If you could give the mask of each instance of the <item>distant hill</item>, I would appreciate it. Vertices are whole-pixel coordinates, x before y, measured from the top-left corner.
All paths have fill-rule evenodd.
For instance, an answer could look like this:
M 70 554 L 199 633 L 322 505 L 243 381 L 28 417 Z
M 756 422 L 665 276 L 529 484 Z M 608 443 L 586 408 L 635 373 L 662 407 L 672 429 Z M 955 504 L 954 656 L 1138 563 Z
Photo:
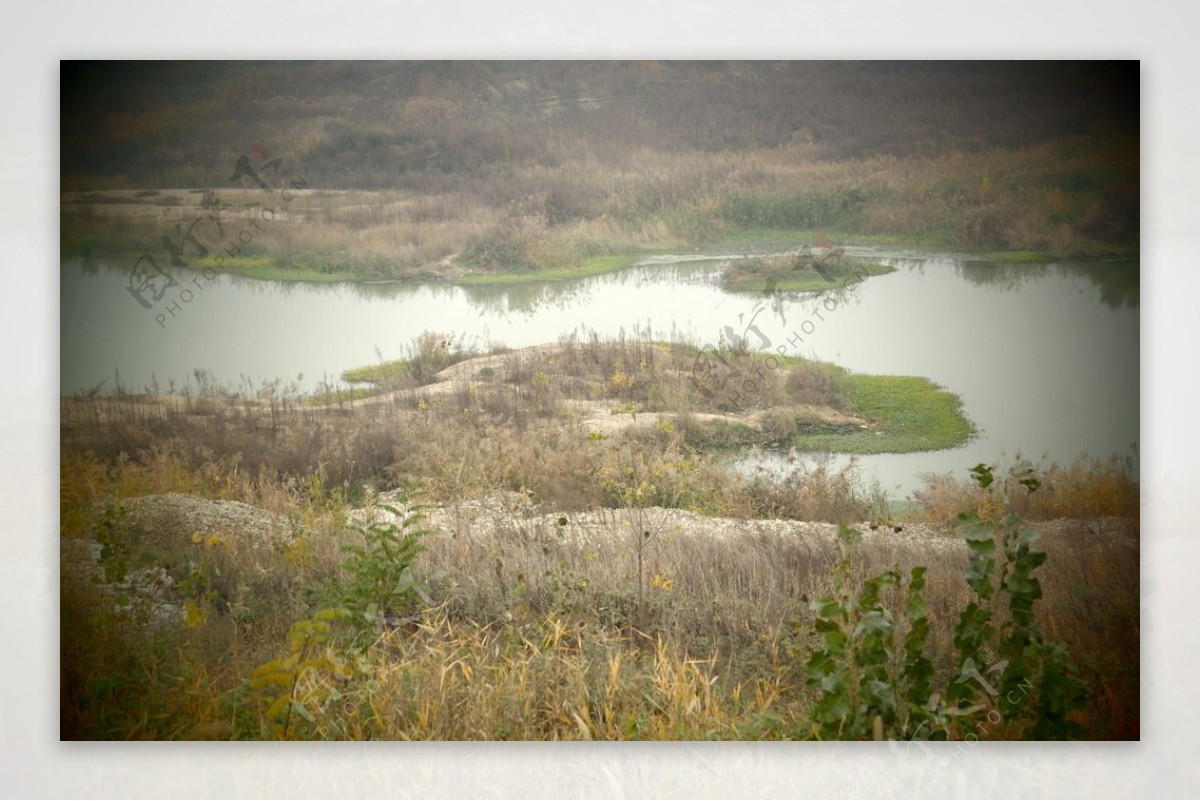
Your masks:
M 61 174 L 64 188 L 206 186 L 225 182 L 238 155 L 256 143 L 302 168 L 308 178 L 328 188 L 454 189 L 459 183 L 521 166 L 553 166 L 582 160 L 617 167 L 632 150 L 732 151 L 774 147 L 796 141 L 812 142 L 825 158 L 878 155 L 923 156 L 1025 146 L 1075 136 L 1136 137 L 1139 123 L 1139 64 L 1135 62 L 146 62 L 63 62 L 61 80 Z

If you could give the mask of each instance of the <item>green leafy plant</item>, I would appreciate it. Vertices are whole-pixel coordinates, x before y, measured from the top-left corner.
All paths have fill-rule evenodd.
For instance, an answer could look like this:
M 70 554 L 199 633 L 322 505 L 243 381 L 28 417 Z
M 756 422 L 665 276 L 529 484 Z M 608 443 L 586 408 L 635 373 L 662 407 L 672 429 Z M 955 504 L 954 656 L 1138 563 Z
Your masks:
M 961 613 L 953 635 L 960 666 L 959 674 L 936 683 L 933 663 L 924 655 L 930 629 L 924 597 L 926 567 L 914 567 L 907 577 L 892 569 L 864 581 L 856 594 L 851 588 L 852 550 L 862 532 L 843 526 L 838 530 L 842 559 L 834 569 L 834 595 L 814 600 L 812 631 L 824 642 L 806 662 L 806 680 L 819 694 L 810 711 L 816 737 L 846 739 L 940 739 L 983 735 L 1003 721 L 1029 739 L 1063 739 L 1085 733 L 1071 715 L 1082 708 L 1088 693 L 1063 646 L 1046 640 L 1035 615 L 1035 602 L 1043 596 L 1035 571 L 1045 563 L 1046 553 L 1035 548 L 1038 533 L 1013 512 L 994 522 L 973 511 L 961 514 L 956 529 L 966 542 L 970 559 L 965 579 L 974 596 Z M 1034 493 L 1041 484 L 1030 468 L 1021 465 L 997 483 L 994 467 L 979 464 L 971 472 L 982 489 L 1007 493 L 1017 486 Z
M 337 623 L 351 618 L 352 613 L 343 607 L 319 610 L 312 618 L 298 621 L 289 628 L 289 655 L 265 663 L 254 670 L 249 683 L 251 689 L 260 692 L 264 708 L 263 718 L 273 734 L 280 739 L 289 739 L 297 733 L 295 726 L 301 718 L 318 734 L 326 730 L 327 706 L 343 697 L 339 686 L 344 686 L 355 676 L 356 670 L 334 643 L 334 628 Z
M 410 486 L 398 498 L 406 506 L 405 510 L 391 504 L 378 507 L 389 513 L 394 521 L 381 521 L 352 525 L 362 539 L 361 543 L 344 544 L 341 551 L 349 557 L 342 567 L 345 575 L 332 583 L 328 592 L 339 605 L 351 609 L 364 626 L 393 625 L 410 616 L 418 600 L 430 602 L 429 597 L 414 571 L 414 561 L 423 549 L 420 539 L 428 532 L 418 527 L 422 516 L 406 503 L 414 491 Z
M 948 690 L 947 698 L 960 705 L 975 702 L 975 709 L 989 709 L 988 720 L 992 720 L 992 709 L 1002 720 L 1026 724 L 1031 739 L 1062 739 L 1083 734 L 1083 728 L 1069 718 L 1071 713 L 1082 708 L 1088 692 L 1063 645 L 1047 641 L 1036 618 L 1034 605 L 1043 596 L 1039 579 L 1032 574 L 1046 561 L 1046 553 L 1036 548 L 1039 533 L 1012 512 L 997 521 L 982 519 L 976 511 L 960 514 L 957 529 L 968 545 L 970 563 L 966 581 L 976 596 L 963 611 L 955 631 L 955 645 L 962 662 L 962 674 Z M 1028 466 L 1019 464 L 1001 484 L 994 483 L 994 469 L 980 464 L 971 471 L 982 488 L 993 493 L 998 485 L 1007 505 L 1010 488 L 1015 484 L 1032 494 L 1041 484 Z M 981 662 L 989 667 L 985 673 L 998 675 L 989 681 L 980 670 Z
M 96 532 L 96 540 L 100 544 L 99 563 L 104 572 L 104 580 L 110 583 L 123 581 L 132 567 L 133 553 L 133 534 L 127 520 L 128 510 L 119 503 L 111 501 L 105 505 L 97 523 Z M 95 577 L 93 582 L 100 583 L 99 577 Z
M 922 724 L 934 668 L 924 653 L 929 627 L 924 599 L 925 567 L 916 567 L 906 576 L 893 569 L 865 581 L 856 594 L 851 587 L 853 547 L 862 539 L 861 531 L 843 525 L 839 527 L 839 545 L 842 557 L 834 570 L 835 594 L 814 600 L 811 605 L 816 617 L 812 628 L 824 644 L 810 655 L 805 668 L 807 683 L 820 694 L 811 711 L 816 736 L 829 739 L 893 739 L 909 735 Z M 898 621 L 888 601 L 896 599 L 897 591 L 903 591 L 903 621 Z

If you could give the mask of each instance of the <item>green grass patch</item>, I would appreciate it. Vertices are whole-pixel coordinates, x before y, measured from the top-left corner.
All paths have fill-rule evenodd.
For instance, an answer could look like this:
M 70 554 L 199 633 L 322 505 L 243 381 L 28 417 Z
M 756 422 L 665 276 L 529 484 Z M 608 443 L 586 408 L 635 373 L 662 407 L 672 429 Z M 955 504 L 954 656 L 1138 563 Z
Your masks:
M 400 379 L 409 375 L 411 364 L 410 359 L 398 359 L 377 364 L 363 366 L 346 370 L 341 375 L 342 380 L 352 383 L 359 383 L 382 384 Z
M 303 397 L 299 401 L 302 405 L 312 407 L 320 407 L 328 405 L 336 406 L 340 403 L 345 403 L 363 399 L 379 394 L 379 390 L 373 387 L 349 387 L 317 392 Z
M 368 280 L 369 276 L 351 272 L 328 272 L 309 267 L 282 267 L 266 254 L 253 254 L 231 258 L 226 256 L 220 266 L 216 263 L 215 256 L 211 255 L 201 257 L 185 256 L 185 268 L 197 273 L 207 269 L 257 280 L 292 281 L 322 283 L 349 282 L 360 282 Z M 140 258 L 148 253 L 163 269 L 171 267 L 171 255 L 163 251 L 137 251 L 126 249 L 91 248 L 85 244 L 61 249 L 61 257 L 102 258 L 119 266 L 131 266 Z
M 209 255 L 195 260 L 195 265 L 201 268 L 210 267 L 219 271 L 257 280 L 294 281 L 319 283 L 362 282 L 370 277 L 363 274 L 345 271 L 328 271 L 308 266 L 289 267 L 281 266 L 268 255 L 249 255 L 230 258 L 227 255 L 219 266 L 216 262 L 216 256 Z
M 776 394 L 761 398 L 757 407 L 737 409 L 729 414 L 754 414 L 758 419 L 757 426 L 729 420 L 703 421 L 684 415 L 676 422 L 691 447 L 707 451 L 722 451 L 758 445 L 792 446 L 804 451 L 856 454 L 901 453 L 949 449 L 965 444 L 977 431 L 964 414 L 960 398 L 926 377 L 853 374 L 838 365 L 785 356 L 775 358 L 783 362 L 783 367 L 771 372 L 785 385 L 786 399 Z M 830 407 L 863 423 L 814 411 L 814 407 Z M 746 354 L 750 360 L 767 359 L 763 354 Z M 826 373 L 829 386 L 818 377 Z M 808 373 L 794 370 L 803 365 Z
M 792 445 L 803 450 L 861 454 L 917 452 L 954 448 L 966 443 L 976 432 L 974 425 L 963 415 L 961 398 L 924 377 L 846 374 L 842 380 L 842 388 L 852 413 L 875 422 L 867 429 L 839 432 L 800 432 L 793 436 Z

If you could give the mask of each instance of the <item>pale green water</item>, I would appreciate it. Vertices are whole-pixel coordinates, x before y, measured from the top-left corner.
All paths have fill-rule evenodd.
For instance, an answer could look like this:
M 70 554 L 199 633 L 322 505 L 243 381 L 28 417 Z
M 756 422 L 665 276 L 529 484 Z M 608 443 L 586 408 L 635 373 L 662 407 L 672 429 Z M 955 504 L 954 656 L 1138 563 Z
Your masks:
M 1139 440 L 1139 325 L 1137 264 L 987 265 L 946 258 L 893 258 L 896 273 L 867 280 L 840 298 L 727 294 L 717 287 L 714 263 L 655 264 L 608 275 L 555 283 L 469 288 L 438 285 L 322 285 L 260 282 L 224 275 L 192 285 L 193 273 L 178 271 L 179 285 L 151 310 L 144 310 L 127 290 L 128 270 L 71 261 L 62 264 L 61 393 L 112 390 L 116 371 L 125 390 L 182 387 L 199 368 L 230 387 L 278 378 L 310 389 L 350 367 L 400 356 L 404 345 L 425 330 L 458 334 L 477 347 L 497 342 L 513 347 L 554 341 L 575 331 L 610 335 L 648 329 L 657 338 L 687 337 L 698 343 L 716 342 L 724 329 L 748 337 L 753 345 L 832 361 L 857 372 L 924 375 L 959 394 L 982 435 L 961 449 L 931 453 L 859 457 L 866 476 L 878 478 L 892 495 L 902 496 L 920 484 L 917 473 L 951 471 L 962 477 L 971 465 L 1016 454 L 1068 461 L 1080 454 L 1128 453 Z M 184 286 L 192 286 L 193 298 L 172 317 L 164 312 L 168 301 Z M 768 454 L 768 465 L 783 464 Z

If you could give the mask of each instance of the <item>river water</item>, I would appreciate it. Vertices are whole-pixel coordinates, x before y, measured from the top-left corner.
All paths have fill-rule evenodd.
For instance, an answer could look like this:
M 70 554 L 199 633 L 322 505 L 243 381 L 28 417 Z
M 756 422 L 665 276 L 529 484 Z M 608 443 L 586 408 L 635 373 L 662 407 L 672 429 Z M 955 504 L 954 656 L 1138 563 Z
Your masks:
M 980 435 L 962 448 L 927 453 L 857 457 L 864 474 L 899 499 L 918 486 L 921 472 L 952 472 L 961 478 L 972 464 L 1017 456 L 1067 462 L 1080 455 L 1134 455 L 1139 438 L 1139 268 L 1137 263 L 993 264 L 940 255 L 877 251 L 871 258 L 897 267 L 892 274 L 873 277 L 833 295 L 726 293 L 718 287 L 719 262 L 692 256 L 680 261 L 666 258 L 619 272 L 576 280 L 491 287 L 403 284 L 306 284 L 256 281 L 223 274 L 207 280 L 198 273 L 161 266 L 177 283 L 155 301 L 152 290 L 165 287 L 165 277 L 141 295 L 148 309 L 130 292 L 129 268 L 67 259 L 61 267 L 61 392 L 66 395 L 98 390 L 165 391 L 197 386 L 197 370 L 214 382 L 243 391 L 274 379 L 307 391 L 353 367 L 402 356 L 406 345 L 426 329 L 456 335 L 468 346 L 499 344 L 515 347 L 555 341 L 572 333 L 610 336 L 648 332 L 659 339 L 685 338 L 697 344 L 717 343 L 722 334 L 745 337 L 752 347 L 829 360 L 856 372 L 927 376 L 960 396 Z M 784 470 L 783 455 L 766 452 L 747 457 L 741 464 Z

